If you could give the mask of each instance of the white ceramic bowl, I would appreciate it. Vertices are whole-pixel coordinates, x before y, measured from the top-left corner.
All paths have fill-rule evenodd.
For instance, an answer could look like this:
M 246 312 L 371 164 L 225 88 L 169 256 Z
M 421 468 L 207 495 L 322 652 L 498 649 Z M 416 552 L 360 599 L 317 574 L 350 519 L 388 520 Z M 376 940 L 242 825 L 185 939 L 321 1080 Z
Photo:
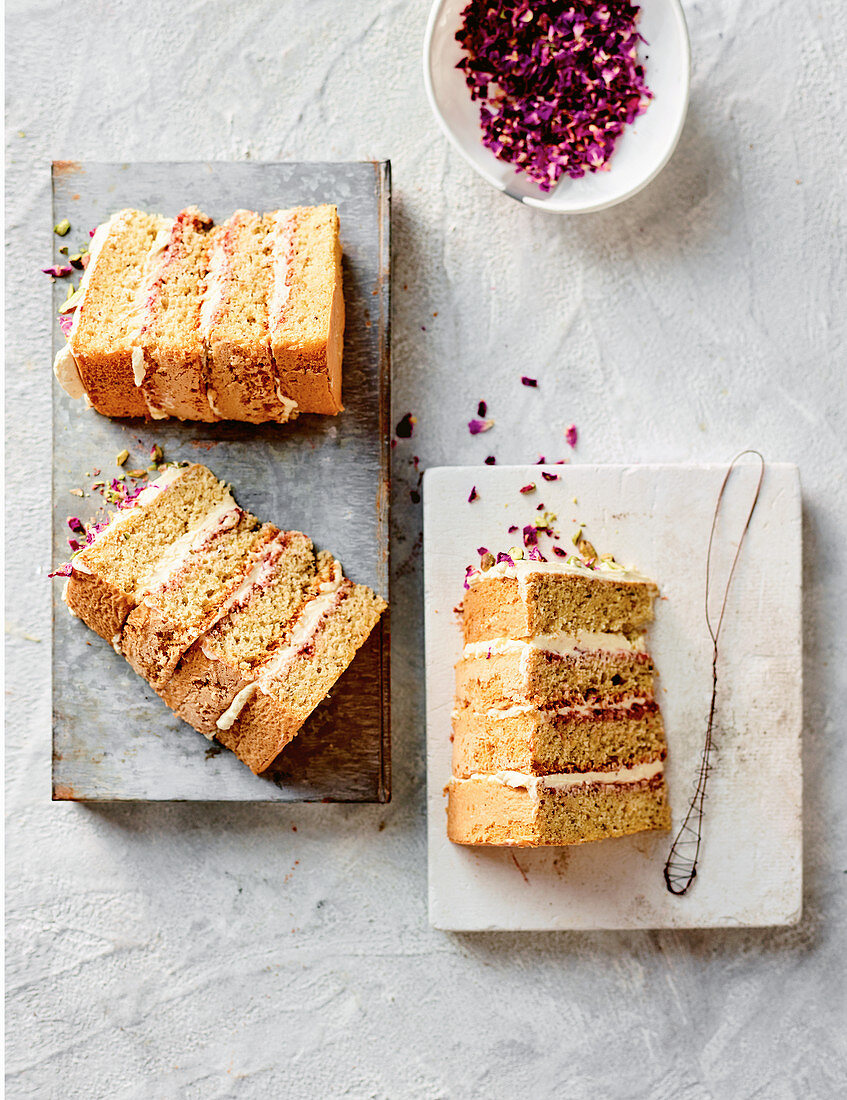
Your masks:
M 428 22 L 424 47 L 424 79 L 431 106 L 444 132 L 462 155 L 487 181 L 519 201 L 538 208 L 559 213 L 580 213 L 605 209 L 637 193 L 653 179 L 670 159 L 681 133 L 687 109 L 690 80 L 690 46 L 685 19 L 679 0 L 639 0 L 642 11 L 638 30 L 646 40 L 639 49 L 647 84 L 654 96 L 644 112 L 619 137 L 608 171 L 588 173 L 578 180 L 564 176 L 547 195 L 526 177 L 495 157 L 483 144 L 479 117 L 479 102 L 472 101 L 462 70 L 455 68 L 464 53 L 455 38 L 467 0 L 435 0 Z

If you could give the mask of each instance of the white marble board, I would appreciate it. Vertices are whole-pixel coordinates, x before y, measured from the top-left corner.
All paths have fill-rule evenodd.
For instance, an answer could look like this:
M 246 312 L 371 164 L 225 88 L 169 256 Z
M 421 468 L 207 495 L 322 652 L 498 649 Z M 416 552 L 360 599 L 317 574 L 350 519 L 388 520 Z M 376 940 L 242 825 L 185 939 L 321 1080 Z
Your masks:
M 449 467 L 429 469 L 424 478 L 424 536 L 428 786 L 429 907 L 430 923 L 445 930 L 600 929 L 789 925 L 800 918 L 802 877 L 801 736 L 801 499 L 797 467 L 786 464 L 768 464 L 760 499 L 731 589 L 720 647 L 718 705 L 699 874 L 688 894 L 679 898 L 666 891 L 662 871 L 672 838 L 687 808 L 697 773 L 711 691 L 711 646 L 704 615 L 705 564 L 710 526 L 726 465 Z M 661 590 L 650 640 L 669 745 L 667 773 L 674 825 L 671 834 L 645 834 L 569 848 L 531 849 L 462 848 L 447 841 L 444 786 L 450 774 L 453 667 L 462 647 L 455 607 L 462 600 L 465 566 L 478 563 L 478 547 L 500 552 L 521 541 L 506 528 L 531 522 L 540 503 L 556 514 L 561 547 L 571 550 L 571 535 L 581 526 L 596 548 L 655 578 Z M 719 598 L 754 490 L 758 467 L 744 465 L 733 472 L 716 532 L 715 596 Z M 556 482 L 543 481 L 541 469 L 560 476 Z M 533 481 L 538 490 L 522 495 L 519 488 Z M 473 486 L 479 499 L 467 501 Z

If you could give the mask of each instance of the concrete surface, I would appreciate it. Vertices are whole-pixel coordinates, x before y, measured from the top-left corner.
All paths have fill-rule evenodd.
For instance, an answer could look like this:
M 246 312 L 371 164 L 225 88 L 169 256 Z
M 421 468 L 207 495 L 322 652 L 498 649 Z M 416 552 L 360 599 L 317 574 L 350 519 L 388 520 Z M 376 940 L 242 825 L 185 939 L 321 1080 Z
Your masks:
M 9 1097 L 211 1098 L 318 1097 L 831 1097 L 847 1086 L 844 1037 L 845 645 L 847 525 L 843 195 L 844 23 L 838 0 L 716 0 L 685 3 L 696 56 L 690 113 L 678 152 L 660 178 L 625 206 L 591 217 L 559 220 L 521 208 L 477 179 L 440 136 L 424 99 L 419 59 L 427 2 L 122 2 L 9 0 L 8 15 L 7 327 L 7 661 L 8 1087 Z M 419 419 L 413 438 L 394 454 L 394 799 L 389 807 L 159 806 L 93 810 L 49 801 L 49 280 L 39 271 L 50 251 L 49 161 L 53 158 L 392 158 L 395 190 L 394 419 L 411 410 Z M 805 502 L 805 912 L 798 926 L 782 931 L 451 935 L 430 930 L 426 920 L 420 507 L 410 501 L 413 453 L 426 465 L 565 457 L 564 426 L 575 421 L 581 433 L 573 461 L 724 461 L 743 446 L 758 446 L 769 459 L 799 462 Z M 483 397 L 497 426 L 472 439 L 464 426 Z M 523 372 L 543 379 L 543 397 L 517 384 Z

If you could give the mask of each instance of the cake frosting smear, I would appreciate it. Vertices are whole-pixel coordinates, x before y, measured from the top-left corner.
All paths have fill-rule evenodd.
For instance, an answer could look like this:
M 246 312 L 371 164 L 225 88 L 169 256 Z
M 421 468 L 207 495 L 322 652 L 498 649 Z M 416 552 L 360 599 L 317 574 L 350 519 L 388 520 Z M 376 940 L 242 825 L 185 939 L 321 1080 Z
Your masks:
M 448 784 L 448 838 L 459 844 L 533 847 L 575 844 L 649 830 L 669 829 L 670 817 L 664 774 L 666 743 L 661 715 L 655 699 L 653 666 L 645 632 L 652 619 L 657 586 L 644 575 L 622 568 L 611 559 L 593 564 L 575 558 L 559 562 L 505 559 L 488 569 L 470 570 L 461 611 L 464 646 L 456 668 L 456 701 L 453 713 L 453 775 Z

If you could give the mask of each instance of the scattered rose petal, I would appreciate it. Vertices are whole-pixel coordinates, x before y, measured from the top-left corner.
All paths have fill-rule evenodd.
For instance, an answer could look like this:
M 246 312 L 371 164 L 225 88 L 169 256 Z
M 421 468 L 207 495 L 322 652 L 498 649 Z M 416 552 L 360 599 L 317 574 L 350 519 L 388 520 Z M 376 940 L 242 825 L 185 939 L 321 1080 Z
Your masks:
M 74 320 L 73 316 L 69 315 L 60 316 L 59 321 L 60 327 L 63 334 L 66 338 L 70 335 Z
M 507 562 L 510 566 L 514 566 L 514 560 L 507 554 L 503 552 L 499 552 L 497 556 L 496 561 L 499 565 L 500 562 Z
M 464 589 L 468 590 L 470 586 L 469 583 L 469 578 L 477 571 L 470 565 L 466 567 L 466 569 L 463 584 Z
M 508 529 L 508 533 L 512 534 L 518 531 L 518 527 L 515 525 L 511 525 Z
M 395 433 L 397 437 L 405 439 L 411 438 L 415 426 L 417 422 L 417 418 L 410 413 L 406 413 L 401 419 L 396 426 Z
M 53 265 L 47 268 L 40 270 L 54 278 L 62 278 L 72 274 L 74 269 L 72 265 L 68 264 L 66 265 Z
M 478 405 L 478 411 L 477 415 L 481 418 L 485 418 L 487 414 L 487 405 L 485 401 L 481 400 Z
M 545 562 L 548 560 L 540 551 L 537 545 L 532 545 L 529 550 L 528 556 L 530 560 Z
M 537 388 L 538 384 L 537 380 L 526 376 L 521 376 L 521 382 L 524 386 L 528 387 Z
M 567 552 L 562 548 L 557 546 L 553 546 L 552 549 L 554 554 L 560 557 L 567 558 Z
M 530 483 L 520 488 L 520 493 L 527 494 L 535 491 L 536 487 L 535 483 Z
M 486 465 L 492 465 L 496 464 L 496 459 L 494 455 L 488 455 L 484 461 Z
M 481 419 L 473 419 L 467 424 L 470 434 L 475 435 L 488 431 L 494 426 L 494 419 L 489 419 L 485 420 Z
M 490 552 L 486 547 L 479 547 L 477 550 L 478 555 L 481 557 Z
M 73 569 L 71 563 L 64 563 L 54 571 L 48 574 L 48 578 L 60 577 L 71 577 Z
M 476 501 L 479 497 L 475 486 L 473 486 L 468 497 L 468 502 L 470 503 Z
M 559 480 L 559 475 L 553 474 L 546 471 L 542 471 L 541 475 L 543 479 L 549 482 L 554 482 Z
M 574 423 L 566 427 L 565 434 L 566 441 L 570 446 L 571 448 L 575 448 L 578 436 L 577 429 Z
M 532 525 L 526 525 L 523 529 L 523 540 L 526 547 L 537 545 L 537 529 Z

